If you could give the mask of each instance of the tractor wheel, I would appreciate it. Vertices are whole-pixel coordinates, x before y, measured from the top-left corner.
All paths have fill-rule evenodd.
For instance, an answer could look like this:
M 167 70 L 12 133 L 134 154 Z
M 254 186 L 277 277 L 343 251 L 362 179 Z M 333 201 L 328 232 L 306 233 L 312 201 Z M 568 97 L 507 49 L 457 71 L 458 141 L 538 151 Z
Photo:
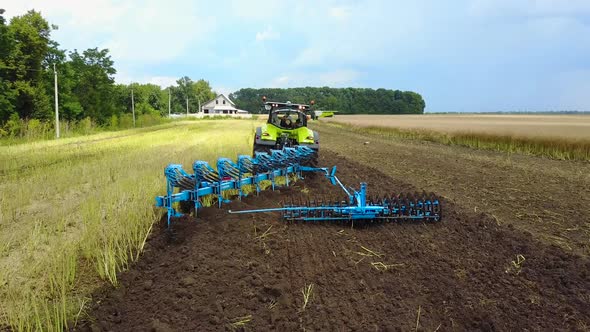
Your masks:
M 315 151 L 311 158 L 303 164 L 306 166 L 317 168 L 318 166 L 318 151 Z M 318 173 L 316 172 L 306 172 L 305 177 L 312 179 L 316 177 Z
M 312 157 L 308 163 L 308 166 L 313 167 L 318 167 L 318 165 L 319 151 L 315 151 Z

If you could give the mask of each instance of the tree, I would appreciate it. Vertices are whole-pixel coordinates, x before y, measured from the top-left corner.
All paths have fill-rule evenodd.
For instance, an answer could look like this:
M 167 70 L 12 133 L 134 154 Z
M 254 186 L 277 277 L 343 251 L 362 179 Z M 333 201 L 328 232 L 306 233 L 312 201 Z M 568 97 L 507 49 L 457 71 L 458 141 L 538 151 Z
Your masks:
M 175 113 L 182 113 L 186 112 L 186 107 L 187 99 L 190 100 L 191 94 L 191 86 L 193 82 L 189 77 L 185 76 L 180 78 L 176 81 L 177 85 L 172 91 L 173 97 L 174 109 Z
M 197 82 L 193 82 L 191 89 L 192 94 L 193 98 L 193 107 L 196 105 L 196 108 L 192 109 L 198 109 L 199 102 L 201 105 L 206 102 L 215 98 L 216 96 L 215 92 L 213 92 L 209 82 L 203 79 L 199 79 Z M 190 100 L 189 103 L 190 105 Z
M 98 48 L 87 49 L 80 55 L 76 49 L 68 55 L 71 59 L 70 65 L 72 70 L 72 79 L 75 85 L 72 90 L 83 110 L 83 117 L 89 117 L 101 123 L 106 123 L 113 114 L 117 114 L 114 81 L 113 75 L 117 72 L 113 67 L 114 63 L 108 53 L 108 49 L 98 50 Z
M 175 113 L 185 113 L 187 100 L 188 99 L 189 112 L 194 113 L 199 111 L 199 103 L 202 104 L 210 100 L 215 98 L 215 94 L 212 90 L 209 82 L 202 79 L 195 82 L 187 76 L 179 78 L 176 82 L 178 87 L 172 87 L 173 111 Z
M 7 60 L 11 54 L 14 46 L 13 39 L 11 38 L 10 31 L 3 16 L 4 12 L 4 9 L 0 9 L 0 124 L 8 120 L 10 116 L 15 110 L 14 104 L 16 93 L 12 87 L 11 83 L 8 79 L 8 74 L 9 70 Z
M 15 92 L 14 107 L 21 118 L 49 118 L 51 115 L 50 102 L 42 83 L 43 69 L 42 63 L 48 50 L 52 28 L 44 18 L 38 12 L 31 10 L 24 15 L 14 17 L 9 24 L 9 36 L 13 38 L 13 47 L 7 58 L 7 67 L 12 68 L 8 72 L 7 79 L 12 82 Z
M 88 117 L 101 124 L 118 127 L 120 117 L 126 113 L 131 113 L 131 88 L 134 88 L 137 114 L 150 114 L 155 116 L 167 114 L 168 92 L 153 84 L 114 85 L 115 67 L 107 49 L 91 48 L 80 53 L 76 50 L 69 52 L 60 48 L 58 43 L 50 39 L 51 32 L 58 27 L 51 25 L 37 12 L 33 10 L 21 16 L 14 17 L 8 25 L 4 17 L 4 10 L 0 9 L 0 125 L 4 126 L 9 121 L 16 123 L 22 119 L 38 119 L 52 121 L 53 117 L 54 73 L 54 65 L 58 74 L 60 115 L 63 120 L 80 121 Z M 177 95 L 188 95 L 196 111 L 199 97 L 203 100 L 211 98 L 212 92 L 208 82 L 201 80 L 193 82 L 186 77 L 186 86 L 179 87 Z M 124 116 L 125 123 L 129 122 L 130 116 Z M 176 103 L 180 107 L 185 103 Z
M 158 85 L 150 84 L 131 83 L 127 88 L 128 94 L 130 96 L 131 88 L 133 91 L 136 114 L 145 114 L 162 115 L 167 114 L 167 100 L 168 96 L 163 94 L 161 89 Z M 126 102 L 128 106 L 132 103 L 129 96 L 129 98 Z
M 352 113 L 379 114 L 389 114 L 424 113 L 425 103 L 421 96 L 415 92 L 383 89 L 351 88 L 307 87 L 282 89 L 270 88 L 257 89 L 243 88 L 229 95 L 234 100 L 239 108 L 255 112 L 261 110 L 261 97 L 265 96 L 271 101 L 291 101 L 297 103 L 309 103 L 312 99 L 316 101 L 316 108 L 321 109 L 338 111 L 345 114 Z

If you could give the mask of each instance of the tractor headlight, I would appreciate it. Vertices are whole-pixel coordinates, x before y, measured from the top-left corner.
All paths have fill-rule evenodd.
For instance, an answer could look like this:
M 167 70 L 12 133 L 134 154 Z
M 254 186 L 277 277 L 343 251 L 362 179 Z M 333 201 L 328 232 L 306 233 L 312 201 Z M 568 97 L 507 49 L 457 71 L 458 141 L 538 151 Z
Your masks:
M 309 136 L 305 139 L 310 140 L 314 140 L 314 136 Z

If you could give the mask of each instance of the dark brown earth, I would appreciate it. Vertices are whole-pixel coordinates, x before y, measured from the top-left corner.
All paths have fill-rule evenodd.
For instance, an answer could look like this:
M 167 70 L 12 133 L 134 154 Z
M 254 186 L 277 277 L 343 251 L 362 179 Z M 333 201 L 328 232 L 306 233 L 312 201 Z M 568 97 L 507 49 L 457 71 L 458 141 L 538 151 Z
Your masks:
M 464 209 L 484 212 L 503 224 L 511 224 L 516 228 L 530 232 L 534 238 L 545 243 L 558 245 L 567 252 L 577 253 L 584 256 L 590 256 L 590 162 L 553 160 L 546 158 L 494 151 L 480 150 L 453 145 L 446 145 L 417 140 L 400 139 L 394 136 L 368 134 L 349 127 L 341 128 L 325 124 L 316 127 L 320 132 L 324 149 L 353 158 L 356 162 L 376 168 L 388 176 L 429 192 L 434 192 L 456 203 Z
M 302 196 L 340 194 L 326 179 L 320 177 L 299 182 L 294 187 L 247 198 L 224 207 L 202 209 L 197 219 L 184 218 L 173 225 L 176 237 L 171 241 L 162 224 L 149 238 L 145 253 L 138 263 L 120 276 L 121 285 L 116 289 L 104 289 L 95 295 L 95 303 L 86 321 L 79 325 L 79 330 L 144 331 L 221 331 L 226 330 L 275 331 L 399 331 L 418 330 L 422 331 L 477 330 L 489 331 L 586 330 L 590 328 L 590 262 L 586 257 L 541 240 L 529 232 L 497 220 L 483 209 L 476 210 L 443 198 L 444 220 L 438 223 L 410 223 L 367 225 L 311 224 L 288 224 L 281 221 L 278 214 L 230 215 L 226 210 L 277 206 L 280 201 Z M 366 181 L 372 194 L 418 190 L 401 177 L 395 179 L 326 150 L 319 161 L 324 166 L 338 165 L 338 176 L 345 184 L 357 186 L 360 181 Z M 310 299 L 304 309 L 302 290 L 311 285 Z M 426 172 L 435 172 L 425 165 Z

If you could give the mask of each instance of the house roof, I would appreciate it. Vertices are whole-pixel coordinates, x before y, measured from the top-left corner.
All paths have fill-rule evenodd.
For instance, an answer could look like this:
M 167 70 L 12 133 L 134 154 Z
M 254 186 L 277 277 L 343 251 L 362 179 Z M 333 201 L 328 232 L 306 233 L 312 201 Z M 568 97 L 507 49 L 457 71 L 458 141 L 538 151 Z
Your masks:
M 220 97 L 222 97 L 226 100 L 232 105 L 235 107 L 235 103 L 230 99 L 223 94 L 220 94 L 215 97 L 215 98 L 204 103 L 203 106 L 204 106 L 214 101 Z

